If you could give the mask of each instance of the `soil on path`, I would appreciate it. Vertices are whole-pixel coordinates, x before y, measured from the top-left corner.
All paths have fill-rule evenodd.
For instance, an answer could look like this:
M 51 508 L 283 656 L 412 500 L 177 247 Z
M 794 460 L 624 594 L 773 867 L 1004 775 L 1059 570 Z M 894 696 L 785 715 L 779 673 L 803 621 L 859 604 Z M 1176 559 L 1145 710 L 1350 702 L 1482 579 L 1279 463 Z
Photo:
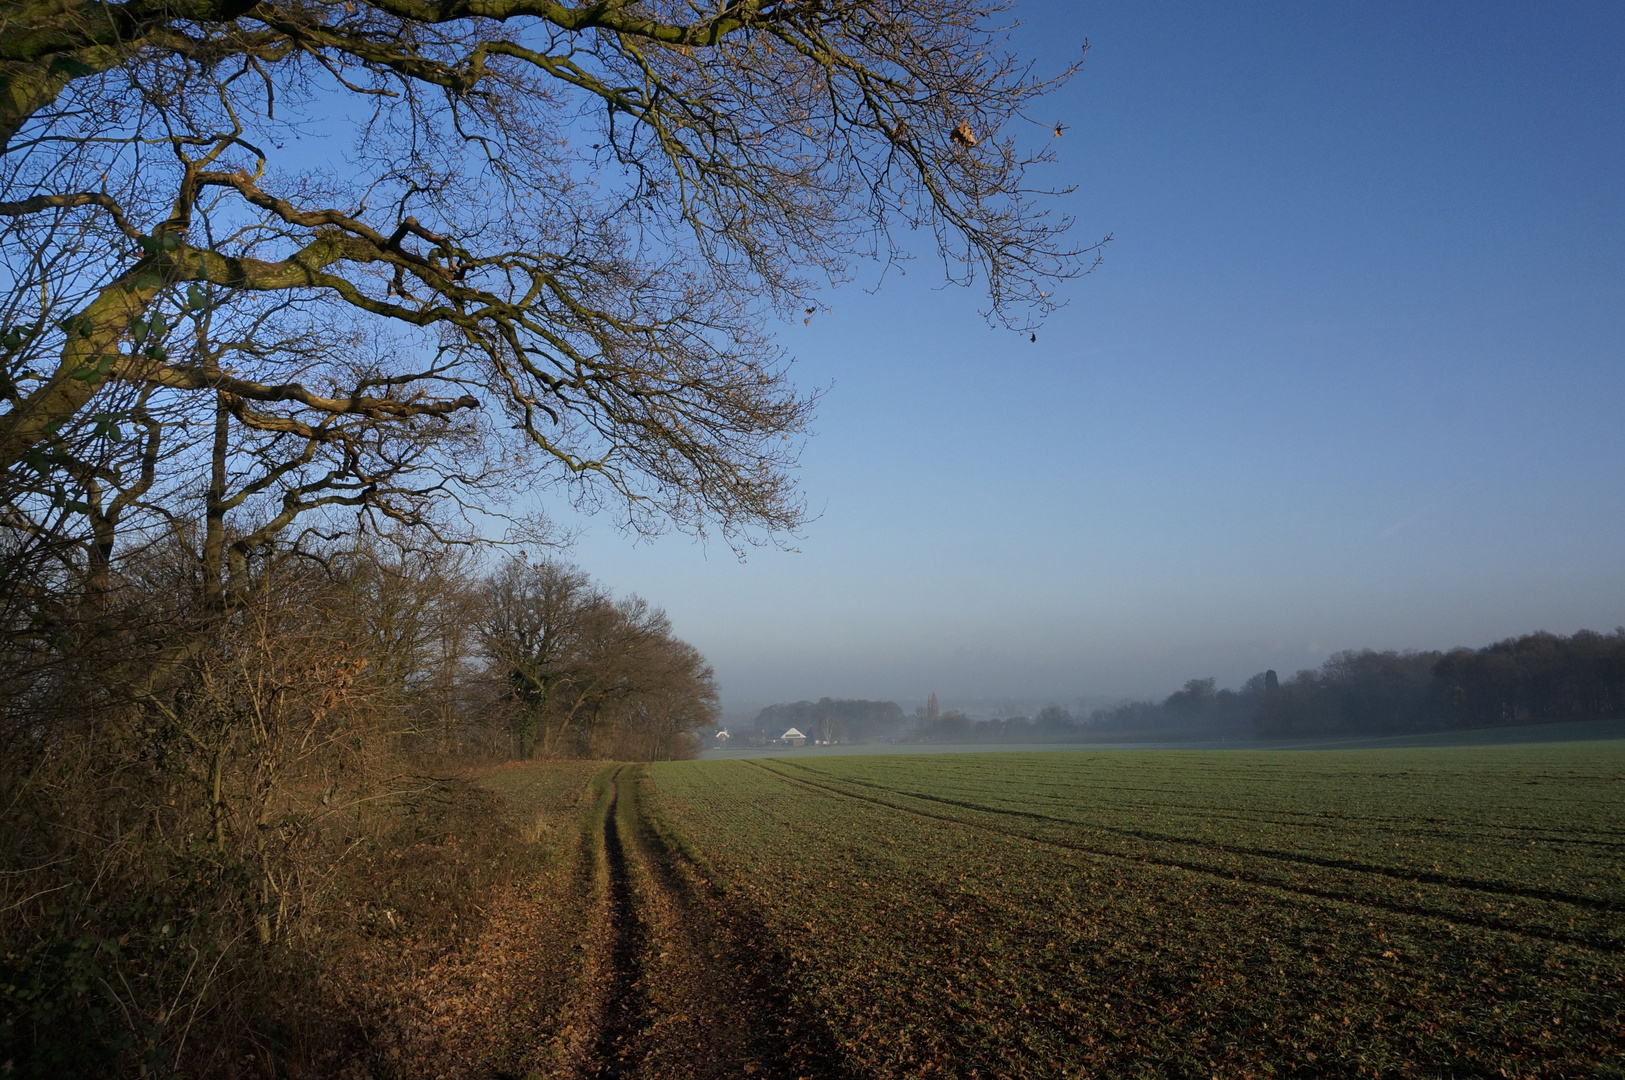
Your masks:
M 395 987 L 393 1018 L 379 1029 L 373 1067 L 358 1073 L 382 1080 L 612 1080 L 830 1080 L 848 1075 L 831 1035 L 807 1011 L 796 1007 L 784 957 L 755 919 L 703 872 L 649 811 L 649 777 L 640 766 L 616 766 L 599 773 L 566 813 L 555 804 L 545 840 L 568 853 L 542 881 L 512 883 L 491 897 L 490 916 L 467 944 Z M 522 815 L 524 799 L 510 797 Z
M 737 910 L 664 833 L 658 820 L 647 812 L 648 779 L 643 769 L 624 766 L 613 778 L 611 802 L 603 828 L 610 938 L 602 954 L 612 965 L 596 1051 L 588 1060 L 586 1076 L 682 1080 L 749 1077 L 767 1080 L 817 1080 L 845 1076 L 832 1037 L 795 1006 L 781 957 L 748 913 Z

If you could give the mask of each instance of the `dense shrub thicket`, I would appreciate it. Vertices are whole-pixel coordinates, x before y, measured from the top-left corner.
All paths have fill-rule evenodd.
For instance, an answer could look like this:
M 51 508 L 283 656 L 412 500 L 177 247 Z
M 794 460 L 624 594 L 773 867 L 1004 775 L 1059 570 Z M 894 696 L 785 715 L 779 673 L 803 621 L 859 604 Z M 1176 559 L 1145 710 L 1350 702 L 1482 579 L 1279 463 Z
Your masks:
M 452 778 L 455 766 L 546 752 L 552 756 L 668 758 L 693 754 L 692 728 L 712 721 L 716 696 L 709 669 L 658 610 L 635 598 L 619 600 L 568 567 L 515 561 L 484 577 L 455 546 L 367 543 L 314 560 L 262 550 L 241 573 L 247 586 L 227 604 L 212 603 L 185 530 L 114 561 L 93 590 L 71 558 L 52 566 L 15 547 L 0 564 L 0 740 L 0 1072 L 25 1077 L 285 1074 L 302 1062 L 319 1076 L 337 1047 L 364 1039 L 333 975 L 376 930 L 393 930 L 414 898 L 461 904 L 525 857 L 490 796 Z M 541 585 L 563 579 L 575 586 L 567 601 L 544 609 L 532 602 Z M 540 726 L 553 734 L 545 747 L 526 735 Z M 390 867 L 413 866 L 406 889 Z M 415 932 L 433 941 L 432 919 Z M 527 691 L 545 680 L 550 697 Z

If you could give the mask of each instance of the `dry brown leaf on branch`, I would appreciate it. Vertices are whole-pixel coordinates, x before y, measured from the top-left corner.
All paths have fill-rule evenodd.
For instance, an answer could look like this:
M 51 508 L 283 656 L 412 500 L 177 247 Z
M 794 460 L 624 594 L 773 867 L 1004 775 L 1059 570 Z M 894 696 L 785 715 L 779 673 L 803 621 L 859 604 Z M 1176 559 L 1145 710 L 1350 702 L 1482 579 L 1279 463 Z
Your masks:
M 978 141 L 967 121 L 961 120 L 951 133 L 950 137 L 952 142 L 967 147 L 974 147 Z

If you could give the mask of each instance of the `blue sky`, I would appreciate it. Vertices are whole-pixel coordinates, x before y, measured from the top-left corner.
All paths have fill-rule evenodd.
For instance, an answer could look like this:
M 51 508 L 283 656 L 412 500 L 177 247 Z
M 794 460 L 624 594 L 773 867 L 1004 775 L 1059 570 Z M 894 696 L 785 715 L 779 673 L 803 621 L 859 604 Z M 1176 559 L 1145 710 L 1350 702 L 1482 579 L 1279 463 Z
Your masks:
M 1625 4 L 1092 4 L 1018 2 L 1017 46 L 1053 71 L 1091 40 L 1083 73 L 1047 107 L 1068 129 L 1049 179 L 1078 186 L 1066 204 L 1085 240 L 1113 234 L 1103 267 L 1065 290 L 1071 304 L 1040 331 L 1038 343 L 985 326 L 975 293 L 940 288 L 924 258 L 873 294 L 852 286 L 826 294 L 832 313 L 781 331 L 803 386 L 830 385 L 799 477 L 818 518 L 788 552 L 733 553 L 676 535 L 643 545 L 591 520 L 570 557 L 609 585 L 659 602 L 715 666 L 730 711 L 823 694 L 919 701 L 934 688 L 948 705 L 1007 696 L 1034 701 L 1165 694 L 1193 676 L 1233 685 L 1257 671 L 1315 666 L 1336 648 L 1449 648 L 1541 628 L 1562 632 L 1625 624 L 1625 204 Z

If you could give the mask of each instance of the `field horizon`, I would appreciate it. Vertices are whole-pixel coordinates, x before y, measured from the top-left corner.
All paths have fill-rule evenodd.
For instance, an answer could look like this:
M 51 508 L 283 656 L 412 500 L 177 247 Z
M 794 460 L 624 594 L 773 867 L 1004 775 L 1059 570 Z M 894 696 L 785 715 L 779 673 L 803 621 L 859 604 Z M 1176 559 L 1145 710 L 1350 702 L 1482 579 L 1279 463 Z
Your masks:
M 1224 1076 L 1616 1077 L 1625 1065 L 1625 738 L 1492 745 L 1229 750 L 1032 749 L 975 753 L 809 755 L 651 763 L 517 762 L 478 774 L 549 857 L 551 886 L 520 883 L 523 919 L 494 918 L 431 978 L 434 1020 L 393 1044 L 422 1058 L 402 1075 L 474 1075 L 480 1067 L 528 1077 L 799 1078 Z M 472 1016 L 525 1016 L 455 1036 Z
M 824 757 L 885 754 L 1020 753 L 1040 751 L 1110 750 L 1317 751 L 1370 749 L 1531 745 L 1625 739 L 1625 718 L 1450 730 L 1406 735 L 1334 736 L 1315 738 L 1275 739 L 1253 736 L 1227 739 L 1197 738 L 1182 739 L 1106 738 L 1065 742 L 961 743 L 889 742 L 839 744 L 832 746 L 733 748 L 707 747 L 700 752 L 699 760 L 736 760 L 773 757 Z

